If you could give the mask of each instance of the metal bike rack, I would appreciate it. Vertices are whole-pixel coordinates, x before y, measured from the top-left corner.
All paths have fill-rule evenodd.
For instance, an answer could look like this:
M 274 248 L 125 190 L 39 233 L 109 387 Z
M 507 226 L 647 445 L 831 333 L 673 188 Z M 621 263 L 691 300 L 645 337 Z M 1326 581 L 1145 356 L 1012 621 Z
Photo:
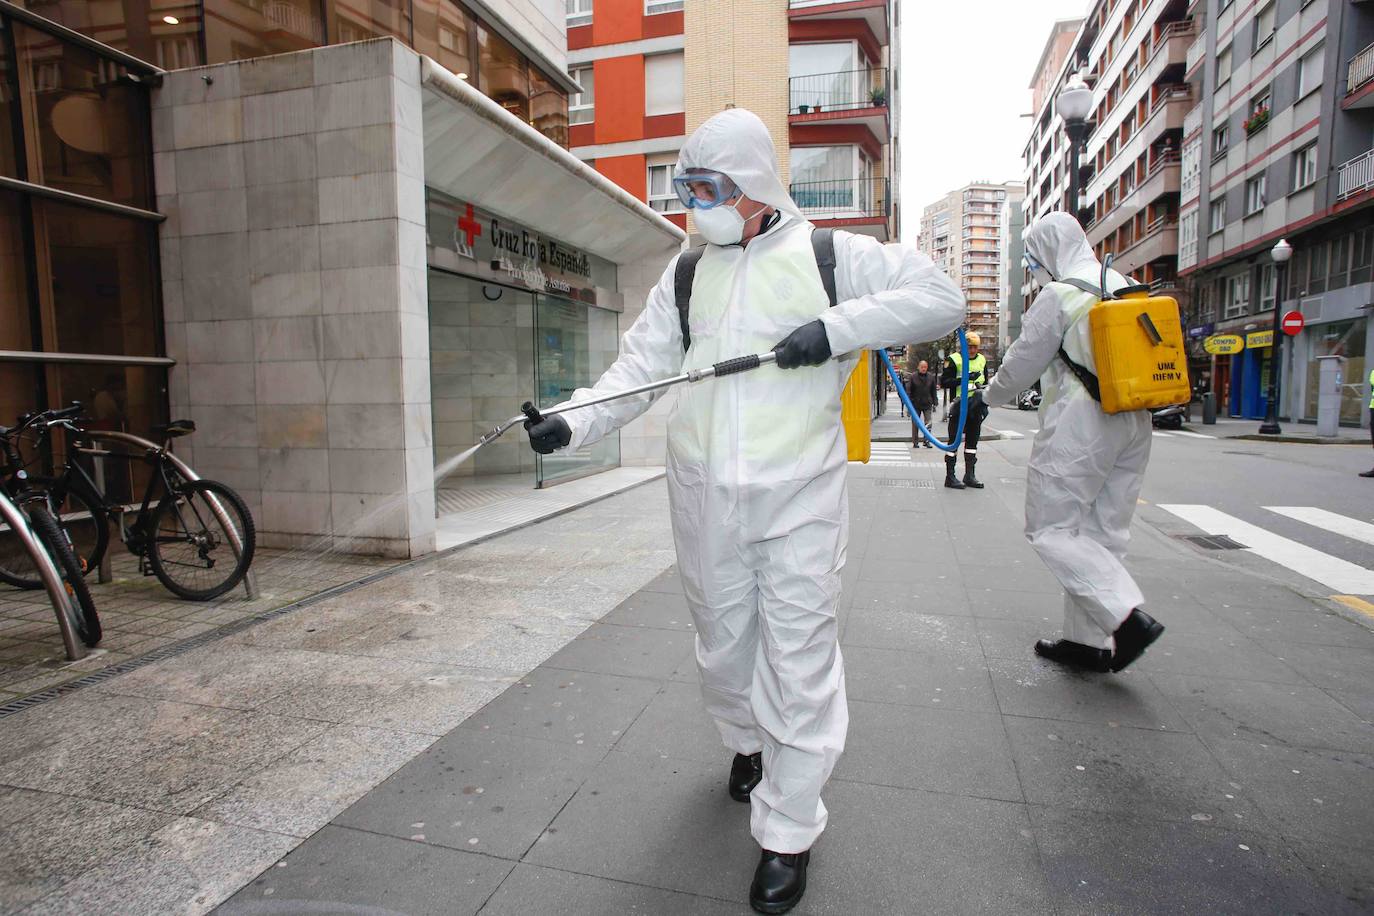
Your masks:
M 76 612 L 59 573 L 51 557 L 33 533 L 27 519 L 4 493 L 0 490 L 0 516 L 20 538 L 38 571 L 56 614 L 67 658 L 73 662 L 86 656 L 87 650 L 78 637 L 71 622 Z
M 86 430 L 82 429 L 81 435 L 88 439 L 113 441 L 131 445 L 157 452 L 162 452 L 184 478 L 189 481 L 202 479 L 187 464 L 170 451 L 151 441 L 131 434 L 117 431 Z M 228 534 L 231 546 L 237 558 L 242 556 L 243 548 L 241 537 L 217 497 L 212 494 L 206 494 L 210 505 L 220 523 Z M 242 583 L 248 600 L 255 600 L 258 596 L 254 573 L 250 568 L 245 573 Z

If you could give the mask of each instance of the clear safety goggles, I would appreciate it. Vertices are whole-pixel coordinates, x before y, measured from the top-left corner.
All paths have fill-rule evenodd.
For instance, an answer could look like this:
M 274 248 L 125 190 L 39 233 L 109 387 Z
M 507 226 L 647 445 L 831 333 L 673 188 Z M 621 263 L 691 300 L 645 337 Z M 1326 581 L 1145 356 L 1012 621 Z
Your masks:
M 1038 269 L 1042 269 L 1042 266 L 1034 258 L 1027 254 L 1023 256 L 1023 263 L 1026 269 L 1033 272 Z
M 673 189 L 684 207 L 707 210 L 728 202 L 739 196 L 739 189 L 729 177 L 719 172 L 702 170 L 677 175 L 672 180 Z

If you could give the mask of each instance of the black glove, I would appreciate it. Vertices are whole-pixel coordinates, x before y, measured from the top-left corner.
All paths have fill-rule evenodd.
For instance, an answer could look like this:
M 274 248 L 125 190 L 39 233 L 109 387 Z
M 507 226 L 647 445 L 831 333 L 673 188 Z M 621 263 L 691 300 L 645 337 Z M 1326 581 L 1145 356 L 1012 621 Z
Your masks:
M 780 368 L 789 369 L 805 366 L 816 366 L 825 363 L 832 355 L 824 323 L 818 319 L 796 329 L 772 349 L 777 355 L 776 363 Z
M 529 420 L 525 421 L 523 425 L 528 434 L 531 447 L 534 451 L 545 455 L 550 454 L 559 448 L 566 447 L 571 440 L 572 432 L 568 424 L 561 416 L 555 415 L 544 419 L 536 424 Z
M 987 409 L 987 405 L 984 393 L 984 389 L 976 389 L 968 395 L 968 399 L 969 407 L 974 410 L 980 409 Z

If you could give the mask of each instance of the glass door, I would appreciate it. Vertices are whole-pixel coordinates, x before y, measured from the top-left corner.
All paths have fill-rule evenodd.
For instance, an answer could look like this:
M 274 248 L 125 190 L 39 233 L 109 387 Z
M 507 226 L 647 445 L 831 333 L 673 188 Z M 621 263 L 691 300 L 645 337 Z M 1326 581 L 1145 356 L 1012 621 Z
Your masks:
M 538 404 L 551 405 L 569 399 L 577 388 L 591 386 L 611 364 L 618 353 L 618 317 L 617 313 L 550 296 L 536 296 L 534 348 Z M 593 445 L 574 451 L 565 450 L 546 456 L 538 456 L 536 468 L 537 487 L 619 466 L 619 433 L 615 432 Z

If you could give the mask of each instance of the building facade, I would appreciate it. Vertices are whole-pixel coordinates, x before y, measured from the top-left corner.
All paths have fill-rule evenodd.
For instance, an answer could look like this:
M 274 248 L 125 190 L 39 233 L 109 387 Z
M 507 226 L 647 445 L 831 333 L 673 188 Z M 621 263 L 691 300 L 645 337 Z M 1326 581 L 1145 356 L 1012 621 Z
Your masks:
M 250 503 L 263 545 L 317 544 L 397 555 L 418 555 L 444 543 L 444 514 L 500 493 L 542 486 L 623 464 L 662 463 L 662 433 L 642 422 L 579 454 L 536 458 L 513 436 L 485 449 L 456 471 L 448 460 L 528 400 L 546 404 L 591 381 L 616 355 L 619 333 L 641 310 L 647 288 L 686 237 L 682 230 L 567 151 L 567 96 L 583 89 L 566 73 L 564 9 L 545 0 L 488 4 L 399 0 L 361 12 L 344 2 L 208 0 L 181 6 L 79 3 L 2 7 L 6 137 L 0 138 L 0 221 L 6 294 L 0 315 L 4 415 L 78 399 L 89 404 L 95 422 L 146 436 L 172 415 L 195 418 L 199 430 L 177 448 L 201 474 L 228 482 Z
M 1011 222 L 1005 213 L 1008 202 L 1024 192 L 1019 182 L 999 183 L 977 182 L 959 188 L 924 208 L 918 246 L 934 260 L 960 288 L 967 302 L 967 330 L 979 333 L 983 353 L 995 364 L 1004 346 L 1002 307 L 1010 249 L 1014 246 L 1009 237 Z
M 1001 281 L 998 342 L 1000 352 L 1004 352 L 1020 335 L 1023 314 L 1024 254 L 1024 241 L 1025 217 L 1024 208 L 1025 186 L 1018 182 L 1006 184 L 1007 198 L 1002 211 L 1002 240 Z
M 711 115 L 728 107 L 746 107 L 762 117 L 774 140 L 785 182 L 804 213 L 818 225 L 836 226 L 890 240 L 897 238 L 899 213 L 894 196 L 897 173 L 896 9 L 886 0 L 738 0 L 568 0 L 569 64 L 573 78 L 593 92 L 574 95 L 570 109 L 572 151 L 679 226 L 688 227 L 687 216 L 670 187 L 672 170 L 686 135 Z M 720 34 L 721 19 L 748 23 L 748 34 Z
M 1281 312 L 1296 310 L 1306 316 L 1305 330 L 1285 343 L 1280 361 L 1280 416 L 1296 421 L 1315 421 L 1319 356 L 1343 356 L 1345 375 L 1340 422 L 1367 425 L 1368 355 L 1374 344 L 1372 265 L 1374 250 L 1374 7 L 1350 0 L 1265 0 L 1258 2 L 1196 0 L 1191 11 L 1203 25 L 1188 55 L 1188 78 L 1199 102 L 1188 114 L 1183 154 L 1180 267 L 1195 297 L 1190 319 L 1196 371 L 1207 373 L 1222 412 L 1256 419 L 1266 415 L 1269 374 L 1274 371 L 1273 314 L 1277 296 Z M 1281 284 L 1270 251 L 1281 237 L 1294 247 Z M 1213 355 L 1206 342 L 1222 335 L 1238 335 L 1244 347 L 1239 352 Z

